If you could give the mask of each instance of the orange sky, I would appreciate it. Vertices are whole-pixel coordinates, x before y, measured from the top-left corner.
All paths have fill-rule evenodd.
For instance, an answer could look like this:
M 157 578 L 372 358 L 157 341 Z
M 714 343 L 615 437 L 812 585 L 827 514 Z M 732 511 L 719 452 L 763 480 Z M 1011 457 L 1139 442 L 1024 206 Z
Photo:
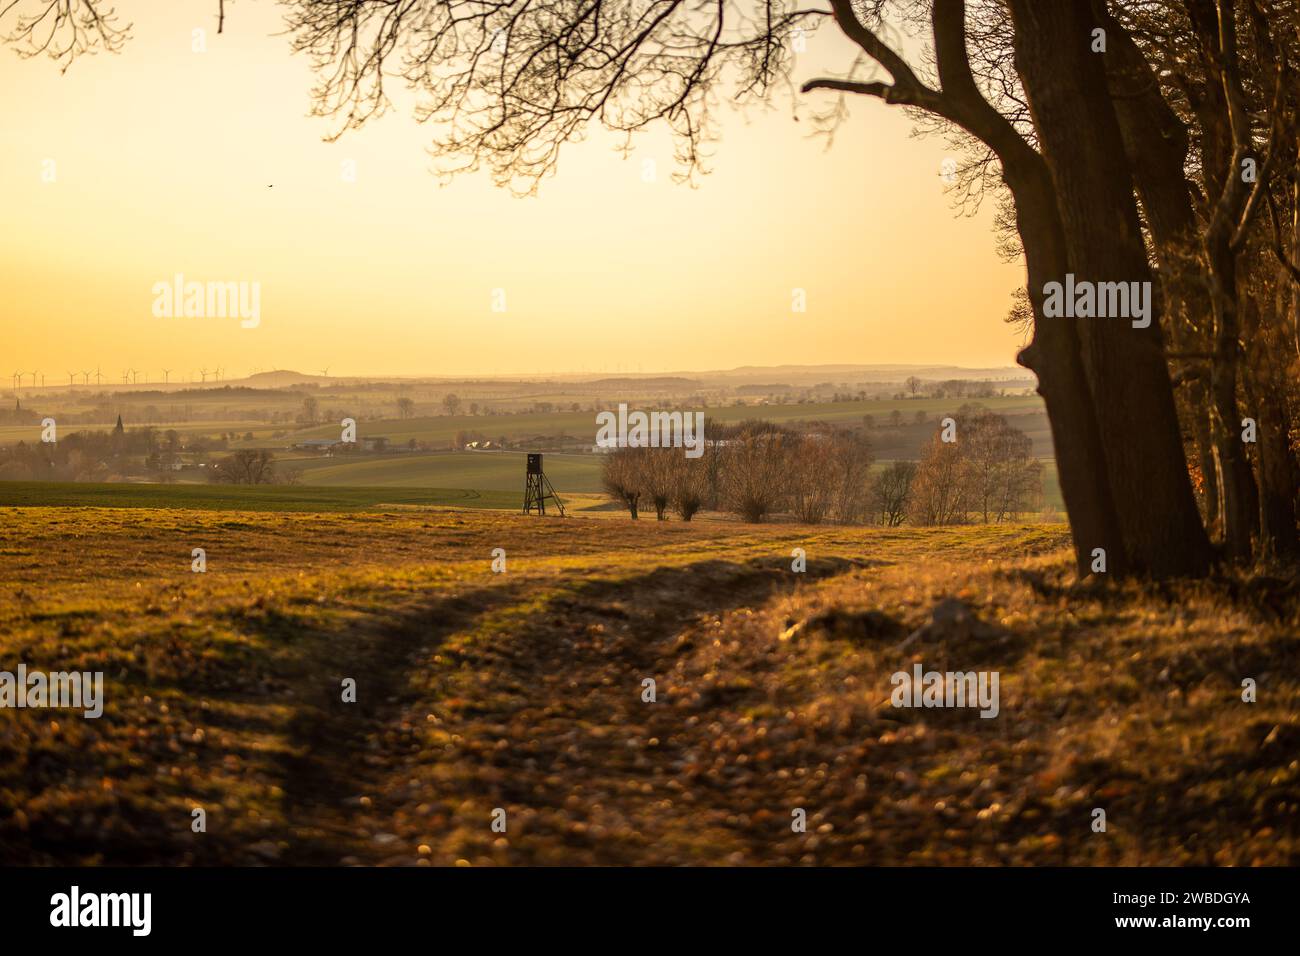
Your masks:
M 903 112 L 859 97 L 830 151 L 809 136 L 808 106 L 825 106 L 829 93 L 810 94 L 795 123 L 783 98 L 771 110 L 729 115 L 699 189 L 672 183 L 671 145 L 662 134 L 646 135 L 626 162 L 599 131 L 565 149 L 557 176 L 543 183 L 539 198 L 516 199 L 479 173 L 440 187 L 426 150 L 429 134 L 401 106 L 373 126 L 328 145 L 325 122 L 307 118 L 311 75 L 304 60 L 290 56 L 274 4 L 230 4 L 224 35 L 215 34 L 215 2 L 118 5 L 136 24 L 123 54 L 82 58 L 63 76 L 49 59 L 25 60 L 0 49 L 0 162 L 5 228 L 0 233 L 3 340 L 0 375 L 40 369 L 52 385 L 73 370 L 101 367 L 112 382 L 131 366 L 152 380 L 221 365 L 229 378 L 272 367 L 349 374 L 501 374 L 522 372 L 694 370 L 788 363 L 948 363 L 974 366 L 1013 365 L 1019 335 L 1001 321 L 1024 269 L 997 260 L 988 208 L 975 218 L 957 218 L 938 172 L 947 151 L 940 138 L 914 139 Z M 244 329 L 237 318 L 156 318 L 153 285 L 180 272 L 188 279 L 260 282 L 261 320 Z M 796 80 L 848 63 L 848 43 L 828 26 L 800 60 Z M 191 52 L 193 28 L 208 28 L 208 52 Z M 807 290 L 807 312 L 791 312 L 791 289 Z M 657 160 L 657 182 L 642 182 L 643 159 Z M 493 289 L 505 290 L 506 312 L 491 310 Z M 355 184 L 340 176 L 344 159 L 356 162 Z M 55 182 L 41 181 L 46 159 L 55 161 Z

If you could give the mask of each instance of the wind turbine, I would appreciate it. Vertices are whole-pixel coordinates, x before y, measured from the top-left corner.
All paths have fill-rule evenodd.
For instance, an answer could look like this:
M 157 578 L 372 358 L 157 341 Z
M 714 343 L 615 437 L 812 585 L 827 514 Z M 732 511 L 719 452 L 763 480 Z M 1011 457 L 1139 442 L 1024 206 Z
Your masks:
M 88 383 L 90 372 L 87 370 L 83 370 L 81 374 L 83 375 L 83 385 L 88 385 Z
M 329 369 L 327 366 L 326 368 L 321 370 L 321 374 L 322 376 L 327 378 L 328 377 Z
M 164 374 L 164 384 L 169 384 L 169 372 L 172 370 L 164 368 L 163 370 Z
M 140 371 L 133 369 L 131 370 L 133 378 L 132 384 L 138 383 Z
M 123 384 L 129 384 L 129 370 L 123 370 L 122 376 L 122 380 Z
M 31 372 L 32 378 L 32 387 L 35 388 L 38 374 L 39 374 L 39 370 L 35 370 Z
M 16 392 L 21 386 L 22 373 L 15 370 L 10 379 L 13 381 Z
M 200 373 L 202 376 L 202 381 L 206 384 L 206 377 L 208 373 L 208 369 L 205 367 L 200 368 Z
M 74 381 L 76 373 L 75 371 L 69 371 L 69 385 L 70 389 L 74 384 Z
M 95 373 L 97 386 L 99 386 L 101 382 L 101 368 L 97 366 Z

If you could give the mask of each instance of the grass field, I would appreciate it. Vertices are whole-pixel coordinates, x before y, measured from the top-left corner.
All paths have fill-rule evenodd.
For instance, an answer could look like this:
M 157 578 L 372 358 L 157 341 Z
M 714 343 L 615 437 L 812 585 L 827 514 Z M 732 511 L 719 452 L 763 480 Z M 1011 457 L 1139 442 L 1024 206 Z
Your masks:
M 433 486 L 475 488 L 485 493 L 515 491 L 521 486 L 525 453 L 511 452 L 443 452 L 422 454 L 397 454 L 348 458 L 309 458 L 279 457 L 286 467 L 301 472 L 301 481 L 304 485 L 393 487 L 412 488 Z M 560 495 L 585 495 L 602 493 L 600 456 L 547 453 L 544 460 L 547 474 Z M 1054 459 L 1045 459 L 1043 463 L 1043 504 L 1059 512 L 1064 511 Z M 877 473 L 892 464 L 893 458 L 873 462 L 872 473 Z
M 522 489 L 516 492 L 434 488 L 366 487 L 243 486 L 200 484 L 0 482 L 0 507 L 78 506 L 119 508 L 314 512 L 353 511 L 394 506 L 446 506 L 516 510 L 522 507 Z
M 526 452 L 442 452 L 433 453 L 297 458 L 286 455 L 277 457 L 287 467 L 300 472 L 302 484 L 326 486 L 360 485 L 390 487 L 465 487 L 485 492 L 522 491 L 526 461 Z M 566 492 L 592 493 L 601 491 L 601 459 L 594 455 L 571 455 L 547 453 L 544 460 L 546 473 L 555 487 Z
M 1295 582 L 1258 578 L 1159 587 L 1083 588 L 1070 583 L 1066 528 L 1047 525 L 918 530 L 540 519 L 486 511 L 283 512 L 28 507 L 0 509 L 0 651 L 6 666 L 104 672 L 107 704 L 98 721 L 55 710 L 0 709 L 0 863 L 467 864 L 710 863 L 817 864 L 1291 864 L 1300 863 L 1300 600 Z M 992 720 L 965 709 L 915 710 L 891 706 L 891 674 L 915 665 L 1000 672 L 1001 712 Z M 956 599 L 972 618 L 932 614 L 943 599 Z M 1242 678 L 1259 681 L 1259 703 L 1241 701 Z M 207 549 L 207 573 L 190 571 L 194 547 Z M 791 572 L 792 548 L 807 550 L 807 572 Z M 490 829 L 494 809 L 507 811 L 507 833 Z M 505 574 L 490 570 L 495 548 L 509 556 Z M 192 832 L 193 809 L 206 810 L 207 832 Z M 344 704 L 339 688 L 355 679 L 358 701 Z M 1107 832 L 1092 832 L 1095 808 L 1107 811 Z M 807 812 L 807 832 L 791 831 L 794 810 Z M 643 700 L 646 679 L 656 681 L 655 701 Z
M 522 508 L 522 453 L 436 453 L 427 455 L 368 457 L 353 461 L 325 458 L 284 460 L 287 466 L 303 471 L 301 483 L 287 486 L 237 486 L 179 482 L 172 484 L 124 482 L 109 483 L 0 481 L 0 507 L 78 506 L 275 511 L 347 511 L 388 506 L 440 506 L 516 510 Z M 563 501 L 585 507 L 607 498 L 600 489 L 600 460 L 595 456 L 547 455 L 547 472 Z M 1044 462 L 1044 505 L 1060 514 L 1063 508 L 1053 460 Z M 875 462 L 873 472 L 888 467 L 888 461 Z

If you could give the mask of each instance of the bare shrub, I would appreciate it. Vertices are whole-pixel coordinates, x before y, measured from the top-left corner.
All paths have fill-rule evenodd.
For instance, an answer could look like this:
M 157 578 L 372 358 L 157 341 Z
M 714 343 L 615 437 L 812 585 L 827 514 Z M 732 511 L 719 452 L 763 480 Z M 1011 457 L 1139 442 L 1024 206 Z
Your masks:
M 242 449 L 215 463 L 209 473 L 209 481 L 216 483 L 241 484 L 253 485 L 277 483 L 272 451 L 265 449 Z
M 967 484 L 971 511 L 978 514 L 984 523 L 1005 521 L 1019 513 L 1036 508 L 1041 497 L 1042 483 L 1042 465 L 1032 457 L 1032 443 L 1027 435 L 1010 425 L 1006 418 L 978 406 L 964 406 L 958 414 L 958 445 L 967 464 Z
M 833 454 L 830 435 L 815 433 L 789 439 L 785 442 L 784 455 L 788 488 L 788 505 L 795 518 L 802 523 L 818 524 L 828 516 L 833 506 L 837 489 L 831 474 Z
M 720 467 L 720 495 L 722 506 L 749 522 L 760 522 L 769 515 L 780 510 L 785 502 L 789 484 L 788 466 L 786 450 L 792 438 L 787 432 L 769 423 L 747 423 L 723 449 Z
M 957 444 L 943 442 L 937 431 L 929 443 L 917 470 L 908 505 L 908 517 L 913 524 L 928 526 L 956 524 L 964 520 L 968 502 L 967 485 L 967 465 Z
M 613 498 L 622 502 L 628 509 L 632 519 L 639 518 L 640 478 L 638 463 L 635 459 L 635 453 L 640 449 L 628 448 L 621 448 L 605 456 L 602 472 L 602 482 L 605 489 Z
M 683 449 L 643 447 L 629 450 L 639 474 L 639 489 L 648 498 L 655 510 L 657 520 L 666 520 L 668 507 L 676 484 L 676 465 L 684 456 Z
M 895 461 L 878 475 L 872 484 L 871 490 L 870 505 L 874 519 L 880 524 L 887 527 L 898 527 L 906 519 L 910 502 L 912 486 L 917 474 L 918 466 L 914 461 Z
M 692 459 L 682 455 L 673 459 L 672 486 L 670 502 L 674 511 L 685 521 L 690 521 L 708 502 L 711 494 L 710 475 L 716 473 L 716 451 L 707 447 L 701 457 Z
M 840 523 L 859 523 L 865 520 L 870 508 L 872 450 L 870 441 L 865 434 L 842 430 L 834 433 L 832 437 L 831 471 L 829 476 L 834 492 L 834 514 Z

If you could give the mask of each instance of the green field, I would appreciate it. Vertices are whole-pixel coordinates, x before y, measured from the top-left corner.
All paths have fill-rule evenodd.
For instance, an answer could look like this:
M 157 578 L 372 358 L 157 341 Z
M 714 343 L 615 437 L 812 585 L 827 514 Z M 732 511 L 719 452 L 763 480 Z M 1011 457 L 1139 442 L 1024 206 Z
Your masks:
M 303 471 L 304 484 L 281 486 L 243 486 L 184 483 L 167 484 L 124 482 L 109 483 L 0 481 L 0 507 L 64 506 L 318 512 L 366 510 L 391 506 L 434 506 L 518 511 L 522 505 L 522 465 L 515 454 L 456 455 L 447 453 L 399 458 L 370 459 L 344 464 L 322 458 Z M 599 457 L 547 456 L 547 471 L 561 499 L 600 494 Z M 1044 463 L 1044 505 L 1064 513 L 1053 460 Z M 458 487 L 423 485 L 424 479 L 463 485 Z M 872 471 L 888 467 L 890 461 L 878 461 Z M 472 459 L 463 463 L 446 459 Z
M 300 472 L 302 484 L 329 487 L 342 486 L 470 488 L 485 492 L 521 492 L 524 480 L 525 452 L 439 452 L 437 453 L 345 456 L 333 458 L 276 456 L 285 468 Z M 595 455 L 569 455 L 550 453 L 545 455 L 545 471 L 558 492 L 595 493 L 601 490 L 601 458 Z
M 416 488 L 473 488 L 485 493 L 514 492 L 522 485 L 525 453 L 505 452 L 436 453 L 359 456 L 354 460 L 343 458 L 278 458 L 287 468 L 299 471 L 303 485 L 336 487 L 349 486 Z M 545 457 L 545 471 L 559 494 L 595 494 L 601 492 L 601 456 L 547 453 Z M 1042 459 L 1044 504 L 1062 512 L 1064 507 L 1059 488 L 1055 459 Z M 873 473 L 888 467 L 894 459 L 886 458 L 874 462 Z M 517 507 L 519 502 L 513 499 L 510 507 Z
M 253 486 L 193 484 L 21 482 L 0 482 L 0 506 L 17 507 L 67 506 L 287 512 L 347 512 L 395 506 L 450 506 L 466 508 L 519 509 L 522 503 L 522 478 L 519 491 L 480 491 L 450 488 Z

